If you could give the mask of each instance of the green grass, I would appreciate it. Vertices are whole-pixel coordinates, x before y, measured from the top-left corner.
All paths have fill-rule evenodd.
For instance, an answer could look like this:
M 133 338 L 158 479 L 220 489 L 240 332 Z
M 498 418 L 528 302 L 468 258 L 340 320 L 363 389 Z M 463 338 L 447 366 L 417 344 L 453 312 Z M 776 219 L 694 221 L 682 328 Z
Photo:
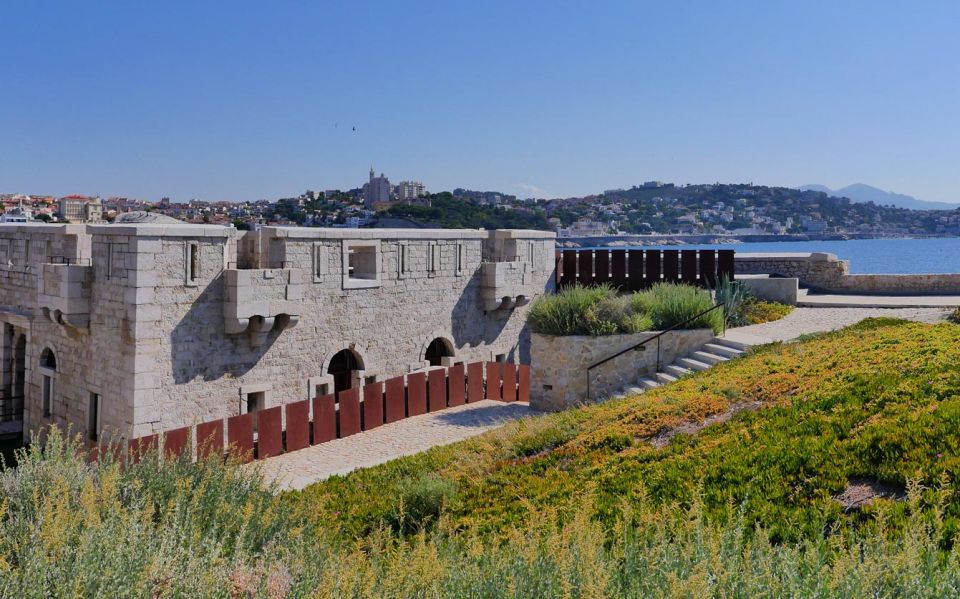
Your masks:
M 76 448 L 57 439 L 21 457 L 19 469 L 0 475 L 0 596 L 318 596 L 345 597 L 871 596 L 940 597 L 960 594 L 960 555 L 955 542 L 960 514 L 956 493 L 960 451 L 960 327 L 874 319 L 842 331 L 760 348 L 746 357 L 639 396 L 513 423 L 479 437 L 318 483 L 302 491 L 275 496 L 257 485 L 255 474 L 234 465 L 146 462 L 124 469 L 115 464 L 86 465 L 74 456 Z M 906 501 L 880 500 L 862 510 L 846 514 L 834 499 L 852 477 L 873 479 L 908 491 Z M 678 435 L 662 449 L 649 444 L 650 437 L 688 421 L 726 412 L 733 406 L 756 406 L 695 434 Z

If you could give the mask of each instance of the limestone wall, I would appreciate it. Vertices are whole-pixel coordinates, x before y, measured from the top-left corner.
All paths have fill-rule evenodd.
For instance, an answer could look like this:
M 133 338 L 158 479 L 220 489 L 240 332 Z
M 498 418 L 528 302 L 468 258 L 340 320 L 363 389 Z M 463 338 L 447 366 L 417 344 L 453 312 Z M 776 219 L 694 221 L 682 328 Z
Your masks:
M 773 253 L 767 254 L 738 252 L 735 257 L 736 274 L 769 274 L 798 278 L 801 285 L 817 291 L 840 293 L 863 294 L 919 295 L 960 295 L 960 274 L 849 274 L 849 261 L 838 259 L 836 255 L 827 253 Z
M 532 334 L 531 353 L 531 407 L 541 410 L 556 411 L 587 403 L 587 367 L 655 335 L 656 331 L 640 333 L 603 336 L 555 336 Z M 606 397 L 656 370 L 657 356 L 657 341 L 653 341 L 641 351 L 630 351 L 590 371 L 590 398 L 594 401 Z M 714 337 L 714 333 L 708 329 L 670 331 L 660 338 L 660 363 L 662 367 L 697 350 Z

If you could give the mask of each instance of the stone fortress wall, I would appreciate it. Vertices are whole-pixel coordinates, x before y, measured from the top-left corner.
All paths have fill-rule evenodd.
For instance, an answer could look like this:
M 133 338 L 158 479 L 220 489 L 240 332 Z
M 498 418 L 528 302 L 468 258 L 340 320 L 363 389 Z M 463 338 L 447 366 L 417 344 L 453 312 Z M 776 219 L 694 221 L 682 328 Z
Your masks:
M 52 225 L 0 225 L 0 318 L 5 330 L 0 355 L 5 393 L 15 396 L 19 375 L 23 380 L 24 430 L 55 424 L 85 433 L 94 421 L 99 431 L 135 437 L 245 412 L 252 396 L 260 409 L 303 399 L 334 388 L 331 361 L 348 349 L 354 386 L 427 367 L 426 350 L 436 338 L 447 348 L 445 362 L 488 360 L 529 362 L 529 336 L 523 322 L 529 301 L 553 286 L 554 234 L 534 231 L 324 229 L 267 227 L 249 233 L 219 226 L 178 224 Z M 92 394 L 97 394 L 98 413 L 91 419 Z M 56 364 L 41 365 L 52 353 Z M 45 411 L 44 395 L 53 399 Z
M 836 255 L 827 253 L 743 253 L 737 252 L 735 256 L 736 275 L 751 274 L 766 274 L 799 279 L 800 284 L 815 291 L 845 294 L 933 295 L 960 295 L 960 274 L 849 274 L 849 261 L 838 259 Z

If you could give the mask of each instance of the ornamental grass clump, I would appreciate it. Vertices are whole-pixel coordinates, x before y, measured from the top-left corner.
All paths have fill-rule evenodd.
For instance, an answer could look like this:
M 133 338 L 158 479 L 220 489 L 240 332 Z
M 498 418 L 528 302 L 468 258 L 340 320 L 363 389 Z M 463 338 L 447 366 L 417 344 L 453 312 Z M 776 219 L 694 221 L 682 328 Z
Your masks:
M 693 286 L 668 283 L 660 283 L 645 291 L 634 294 L 632 301 L 635 311 L 641 311 L 649 315 L 656 329 L 663 330 L 680 324 L 712 307 L 714 303 L 710 292 Z M 686 329 L 709 328 L 716 333 L 720 332 L 725 324 L 722 310 L 717 309 L 683 325 Z

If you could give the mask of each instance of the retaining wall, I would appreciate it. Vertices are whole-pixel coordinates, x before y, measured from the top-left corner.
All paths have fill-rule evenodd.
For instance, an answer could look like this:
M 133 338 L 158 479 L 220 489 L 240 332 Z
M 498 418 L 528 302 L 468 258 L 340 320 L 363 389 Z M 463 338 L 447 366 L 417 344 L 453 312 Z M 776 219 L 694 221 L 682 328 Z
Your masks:
M 656 370 L 657 361 L 657 341 L 652 341 L 639 351 L 630 351 L 590 371 L 590 400 L 587 399 L 587 367 L 620 351 L 656 335 L 656 331 L 639 333 L 603 336 L 552 336 L 533 333 L 531 337 L 531 408 L 545 411 L 557 411 L 606 397 Z M 715 336 L 711 329 L 673 330 L 660 337 L 660 361 L 661 367 L 700 348 Z
M 960 274 L 849 274 L 849 261 L 838 259 L 837 255 L 826 253 L 736 253 L 735 260 L 737 274 L 768 274 L 799 279 L 801 285 L 817 291 L 850 294 L 929 295 L 960 295 Z

